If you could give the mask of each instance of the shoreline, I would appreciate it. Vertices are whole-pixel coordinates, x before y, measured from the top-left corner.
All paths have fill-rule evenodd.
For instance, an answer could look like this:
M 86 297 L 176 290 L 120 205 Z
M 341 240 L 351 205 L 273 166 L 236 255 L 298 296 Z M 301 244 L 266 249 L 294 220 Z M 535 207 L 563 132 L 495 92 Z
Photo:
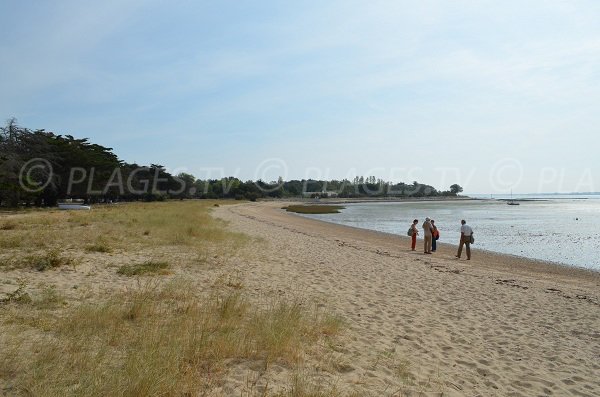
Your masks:
M 248 288 L 258 290 L 265 287 L 281 291 L 297 291 L 309 301 L 322 302 L 348 321 L 347 343 L 338 359 L 348 363 L 348 370 L 334 374 L 340 386 L 352 390 L 359 385 L 364 390 L 381 394 L 390 387 L 402 388 L 405 382 L 394 377 L 400 361 L 410 363 L 410 378 L 424 383 L 424 390 L 434 395 L 455 396 L 475 395 L 496 396 L 523 396 L 538 395 L 589 396 L 600 395 L 600 383 L 598 379 L 600 348 L 600 273 L 588 270 L 473 249 L 471 261 L 454 259 L 456 245 L 441 243 L 434 255 L 423 255 L 421 239 L 416 252 L 411 251 L 408 237 L 326 222 L 283 211 L 279 201 L 241 204 L 217 208 L 213 215 L 228 222 L 231 229 L 252 235 L 265 241 L 265 246 L 255 247 L 262 259 L 242 265 L 248 275 Z M 387 363 L 382 356 L 396 357 Z M 377 369 L 372 362 L 381 363 Z
M 582 277 L 586 278 L 590 276 L 597 277 L 600 287 L 600 270 L 574 266 L 562 263 L 533 258 L 511 254 L 482 249 L 472 246 L 470 250 L 474 253 L 484 254 L 486 259 L 492 259 L 494 264 L 501 263 L 504 259 L 508 263 L 521 262 L 524 267 L 537 273 L 545 273 L 546 271 L 552 274 L 578 274 Z M 363 232 L 370 235 L 379 236 L 388 238 L 397 239 L 408 247 L 410 243 L 410 238 L 406 236 L 353 226 L 330 222 L 291 212 L 285 214 L 296 217 L 319 223 L 330 225 L 341 230 L 346 229 L 354 230 L 359 233 Z M 458 243 L 454 244 L 445 242 L 438 242 L 437 246 L 442 249 L 447 253 L 453 250 L 457 251 Z M 422 239 L 417 239 L 417 247 L 421 246 L 423 241 Z M 480 201 L 485 201 L 485 199 L 473 199 Z
M 559 272 L 562 270 L 568 272 L 574 270 L 578 270 L 586 273 L 597 274 L 600 278 L 600 269 L 594 269 L 571 265 L 565 263 L 527 257 L 515 254 L 511 254 L 479 248 L 475 248 L 473 244 L 471 247 L 471 251 L 485 254 L 487 256 L 498 256 L 498 260 L 500 260 L 504 257 L 512 261 L 516 261 L 520 260 L 524 262 L 529 262 L 535 266 L 540 266 L 557 267 Z M 306 215 L 292 212 L 288 214 L 312 220 L 316 222 L 321 222 L 345 228 L 355 229 L 359 231 L 365 231 L 377 233 L 383 235 L 387 235 L 404 239 L 408 245 L 410 240 L 409 238 L 399 234 L 385 232 L 376 230 L 341 224 L 324 220 L 316 219 Z M 452 248 L 453 246 L 456 251 L 459 243 L 454 244 L 445 242 L 437 242 L 438 247 Z M 417 240 L 417 246 L 424 241 L 419 237 Z
M 487 240 L 485 241 L 487 248 L 480 248 L 481 243 L 472 245 L 471 250 L 475 249 L 482 252 L 504 256 L 518 260 L 530 261 L 547 265 L 578 269 L 595 273 L 600 273 L 600 265 L 588 256 L 593 251 L 583 251 L 588 253 L 587 260 L 582 257 L 578 258 L 569 257 L 565 256 L 562 261 L 553 259 L 561 257 L 554 255 L 552 251 L 547 252 L 538 251 L 536 256 L 536 252 L 527 252 L 533 256 L 522 255 L 523 249 L 519 255 L 518 250 L 508 250 L 506 245 L 499 246 L 506 251 L 492 249 L 497 248 L 493 241 Z M 472 202 L 473 204 L 486 205 L 501 204 L 506 201 L 511 200 L 497 199 L 492 200 L 475 198 L 471 200 L 453 200 L 449 202 L 442 200 L 426 200 L 425 202 L 437 205 L 447 203 L 457 205 L 462 202 Z M 322 219 L 313 218 L 311 213 L 307 211 L 306 216 L 307 218 L 343 226 L 353 227 L 358 229 L 376 231 L 384 233 L 389 233 L 401 237 L 406 237 L 404 233 L 398 234 L 398 230 L 394 230 L 395 233 L 381 231 L 374 228 L 370 229 L 366 227 L 348 225 L 342 222 L 335 222 L 339 218 L 329 217 Z M 352 208 L 351 204 L 373 204 L 374 207 L 365 206 L 364 208 L 375 208 L 375 204 L 386 204 L 386 202 L 357 202 L 354 201 L 346 203 L 313 203 L 316 205 L 321 205 L 325 206 L 334 204 L 338 205 L 349 204 L 348 208 Z M 393 202 L 393 204 L 407 204 L 424 203 L 420 200 L 401 202 Z M 438 245 L 443 244 L 458 247 L 458 242 L 454 243 L 447 240 L 443 242 L 438 241 Z M 539 200 L 515 200 L 513 201 L 532 202 L 543 202 L 552 200 Z M 359 224 L 369 222 L 351 222 Z M 372 226 L 379 224 L 368 223 Z M 357 221 L 353 216 L 352 221 Z M 345 219 L 343 215 L 339 217 Z M 418 241 L 423 241 L 420 237 Z M 302 217 L 306 214 L 300 214 Z M 366 221 L 368 218 L 362 219 Z M 391 229 L 388 227 L 383 229 Z

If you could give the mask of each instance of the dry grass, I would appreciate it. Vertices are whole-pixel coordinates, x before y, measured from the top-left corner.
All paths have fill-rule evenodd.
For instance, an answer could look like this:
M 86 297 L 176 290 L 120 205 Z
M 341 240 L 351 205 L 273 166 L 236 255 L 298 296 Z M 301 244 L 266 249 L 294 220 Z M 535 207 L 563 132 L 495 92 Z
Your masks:
M 167 262 L 153 261 L 147 261 L 140 264 L 128 265 L 124 265 L 120 267 L 117 271 L 118 274 L 127 276 L 131 276 L 149 274 L 170 274 L 169 270 L 169 265 Z
M 245 296 L 237 291 L 198 298 L 192 293 L 194 287 L 186 281 L 177 280 L 163 286 L 149 281 L 138 288 L 115 296 L 101 304 L 86 304 L 72 308 L 62 315 L 52 319 L 51 331 L 28 347 L 28 353 L 24 355 L 22 342 L 12 346 L 21 348 L 20 353 L 10 352 L 0 363 L 0 373 L 10 373 L 15 375 L 13 390 L 19 393 L 41 396 L 72 395 L 88 396 L 197 395 L 218 386 L 226 369 L 226 359 L 261 359 L 267 367 L 271 361 L 292 365 L 300 360 L 305 348 L 331 332 L 332 324 L 340 321 L 315 310 L 304 309 L 300 302 L 278 301 L 259 309 L 248 302 Z M 24 363 L 22 356 L 31 357 Z
M 59 249 L 49 249 L 51 250 L 43 251 L 38 253 L 21 256 L 13 256 L 9 258 L 4 258 L 2 265 L 7 268 L 11 269 L 26 268 L 31 268 L 41 272 L 51 269 L 54 269 L 65 266 L 75 267 L 79 261 L 75 258 L 61 253 Z
M 13 221 L 7 221 L 1 224 L 0 225 L 0 230 L 6 231 L 11 230 L 17 229 L 17 223 Z
M 109 253 L 113 251 L 111 246 L 110 245 L 105 239 L 101 238 L 100 238 L 93 244 L 91 244 L 85 247 L 86 251 L 88 252 Z
M 0 248 L 17 248 L 20 253 L 24 250 L 36 250 L 57 248 L 93 252 L 109 252 L 121 250 L 130 251 L 133 246 L 153 247 L 178 245 L 183 246 L 192 246 L 210 243 L 223 246 L 227 249 L 235 250 L 250 240 L 248 236 L 227 231 L 224 223 L 210 217 L 210 209 L 215 202 L 190 201 L 186 202 L 143 203 L 94 207 L 91 211 L 41 211 L 19 214 L 18 224 L 14 219 L 1 224 L 6 225 L 17 225 L 6 232 L 0 234 Z
M 290 388 L 293 396 L 334 396 L 334 389 L 314 385 L 311 379 L 296 376 L 297 369 L 314 347 L 335 336 L 344 327 L 341 320 L 301 300 L 252 296 L 245 289 L 243 275 L 235 269 L 219 269 L 230 261 L 243 260 L 242 250 L 249 242 L 260 243 L 254 238 L 227 230 L 225 223 L 210 216 L 215 201 L 193 201 L 105 206 L 82 212 L 37 211 L 15 215 L 15 226 L 0 234 L 0 271 L 19 281 L 12 281 L 10 291 L 0 296 L 0 394 L 47 396 L 67 395 L 78 396 L 189 396 L 204 395 L 223 386 L 231 363 L 260 361 L 265 369 L 275 362 L 291 371 Z M 91 286 L 80 288 L 64 277 L 83 277 Z M 117 281 L 127 282 L 127 289 L 101 291 Z M 226 275 L 213 274 L 211 283 L 203 283 L 197 279 L 211 271 Z M 90 287 L 102 280 L 100 292 Z M 267 395 L 267 389 L 247 395 Z M 38 282 L 28 283 L 27 277 L 37 277 Z M 170 275 L 189 273 L 185 278 Z M 146 275 L 129 279 L 117 274 L 128 276 Z M 48 284 L 38 280 L 55 280 Z
M 0 239 L 0 248 L 5 249 L 10 249 L 19 248 L 21 245 L 21 241 L 18 237 L 18 236 L 13 235 L 9 235 L 5 233 L 3 233 L 3 235 Z
M 0 303 L 31 303 L 32 301 L 30 294 L 26 292 L 27 284 L 26 280 L 20 279 L 18 282 L 18 287 L 13 291 L 8 293 L 4 298 L 0 299 Z
M 71 257 L 62 254 L 57 250 L 51 250 L 41 255 L 34 255 L 27 258 L 25 262 L 35 269 L 39 271 L 43 271 L 64 266 L 75 266 L 76 260 Z

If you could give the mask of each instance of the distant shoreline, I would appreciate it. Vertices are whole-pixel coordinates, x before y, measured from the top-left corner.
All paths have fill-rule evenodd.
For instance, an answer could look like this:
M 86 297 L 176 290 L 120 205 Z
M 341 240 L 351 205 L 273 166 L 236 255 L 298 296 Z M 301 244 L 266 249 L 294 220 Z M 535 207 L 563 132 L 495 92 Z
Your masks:
M 460 196 L 438 196 L 416 197 L 352 197 L 344 198 L 338 197 L 318 198 L 296 197 L 272 198 L 261 198 L 255 201 L 266 202 L 284 202 L 313 203 L 328 204 L 351 203 L 388 202 L 441 202 L 464 201 L 486 201 L 495 202 L 508 201 L 523 202 L 561 200 L 589 200 L 595 198 L 587 197 L 567 197 L 566 193 L 563 197 L 553 197 L 549 194 L 542 194 L 538 197 L 531 193 L 531 197 L 524 197 L 521 195 L 513 198 L 501 196 L 502 197 L 479 197 L 462 195 Z M 590 196 L 597 196 L 600 200 L 600 194 Z
M 392 202 L 432 202 L 439 201 L 443 202 L 454 201 L 489 201 L 489 199 L 475 198 L 464 196 L 460 196 L 458 197 L 423 197 L 419 198 L 377 197 L 370 198 L 366 197 L 354 198 L 322 198 L 318 199 L 310 198 L 295 198 L 271 199 L 261 199 L 260 202 L 294 202 L 306 204 L 346 204 L 351 203 Z

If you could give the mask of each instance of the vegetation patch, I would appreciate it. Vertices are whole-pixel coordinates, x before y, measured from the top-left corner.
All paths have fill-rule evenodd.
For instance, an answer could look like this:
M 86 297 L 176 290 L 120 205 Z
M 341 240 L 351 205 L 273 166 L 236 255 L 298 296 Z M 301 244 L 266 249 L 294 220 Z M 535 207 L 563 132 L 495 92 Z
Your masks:
M 61 255 L 58 250 L 50 250 L 45 253 L 36 255 L 27 256 L 20 262 L 21 266 L 19 267 L 31 267 L 39 271 L 43 271 L 64 266 L 75 266 L 76 262 L 75 259 L 67 256 Z
M 61 293 L 55 286 L 51 285 L 52 286 L 46 286 L 32 302 L 35 307 L 39 309 L 54 309 L 63 305 L 67 304 L 65 297 Z
M 0 235 L 0 248 L 7 249 L 14 249 L 22 246 L 23 244 L 23 240 L 18 237 L 20 236 L 16 235 L 4 235 L 4 233 L 3 233 L 1 234 Z
M 15 291 L 8 293 L 5 298 L 0 299 L 0 303 L 31 303 L 32 301 L 30 295 L 26 292 L 27 284 L 25 280 L 19 280 L 18 287 Z
M 271 387 L 269 369 L 272 363 L 294 374 L 302 368 L 307 357 L 310 361 L 331 346 L 337 346 L 334 337 L 345 325 L 337 317 L 304 301 L 246 290 L 244 274 L 229 267 L 233 258 L 243 260 L 246 253 L 242 250 L 248 243 L 260 243 L 261 239 L 228 230 L 226 222 L 210 216 L 216 202 L 207 200 L 127 204 L 99 206 L 92 211 L 38 211 L 35 216 L 19 215 L 15 216 L 16 230 L 0 233 L 0 271 L 20 268 L 35 281 L 28 286 L 23 281 L 9 287 L 0 298 L 0 389 L 11 395 L 60 396 L 143 396 L 147 395 L 178 396 L 217 395 L 221 387 L 232 379 L 227 372 L 246 367 L 260 380 L 260 388 L 239 394 L 243 396 L 333 396 L 326 387 L 312 388 L 321 375 L 295 377 L 283 395 Z M 79 263 L 79 256 L 86 261 L 85 278 L 74 285 L 68 279 L 72 274 L 60 272 L 32 273 L 26 269 L 46 270 Z M 190 280 L 159 276 L 188 269 Z M 211 266 L 193 269 L 198 265 L 223 265 L 223 276 L 210 286 L 219 267 Z M 122 292 L 118 274 L 135 277 Z M 120 255 L 104 255 L 99 262 L 90 252 L 105 252 L 112 249 Z M 112 275 L 106 283 L 108 268 Z M 93 288 L 97 281 L 103 288 Z
M 113 250 L 112 249 L 109 244 L 104 241 L 99 241 L 94 244 L 86 246 L 86 251 L 91 252 L 105 253 L 109 253 Z
M 120 267 L 117 271 L 118 274 L 127 276 L 131 276 L 149 274 L 169 274 L 169 265 L 167 262 L 159 261 L 147 261 L 140 264 L 128 265 L 124 265 Z
M 17 228 L 17 223 L 10 221 L 8 221 L 0 225 L 0 230 L 8 231 L 9 230 L 13 230 Z
M 345 207 L 336 205 L 292 205 L 281 208 L 284 209 L 288 212 L 293 212 L 303 214 L 323 214 L 340 213 L 342 209 L 345 209 Z
M 0 359 L 0 370 L 14 375 L 13 380 L 14 391 L 24 395 L 47 396 L 71 395 L 90 396 L 178 396 L 211 395 L 210 390 L 222 385 L 222 379 L 227 374 L 227 362 L 242 360 L 263 361 L 265 368 L 275 361 L 289 366 L 300 362 L 306 349 L 331 334 L 331 317 L 317 309 L 292 300 L 279 300 L 261 307 L 254 305 L 242 294 L 237 291 L 200 297 L 195 295 L 191 284 L 183 280 L 176 280 L 162 287 L 150 282 L 135 289 L 129 290 L 100 303 L 66 307 L 64 315 L 54 317 L 51 324 L 52 334 L 23 343 L 28 334 L 16 333 L 9 336 L 15 340 Z M 322 394 L 295 393 L 294 396 L 313 396 Z M 295 387 L 306 389 L 301 384 Z

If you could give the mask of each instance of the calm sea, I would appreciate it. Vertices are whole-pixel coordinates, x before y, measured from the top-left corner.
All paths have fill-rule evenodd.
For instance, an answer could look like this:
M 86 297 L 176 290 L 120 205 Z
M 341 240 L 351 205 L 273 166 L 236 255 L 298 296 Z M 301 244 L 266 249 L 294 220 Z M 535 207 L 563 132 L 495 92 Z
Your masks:
M 600 196 L 574 196 L 555 198 L 545 195 L 543 198 L 520 202 L 519 206 L 509 206 L 505 201 L 489 200 L 479 200 L 439 202 L 383 203 L 359 203 L 345 204 L 345 208 L 340 214 L 308 215 L 309 217 L 340 224 L 397 234 L 406 236 L 407 231 L 413 219 L 419 219 L 419 227 L 427 216 L 434 219 L 441 233 L 439 242 L 457 244 L 460 234 L 460 220 L 464 218 L 473 229 L 476 242 L 474 247 L 486 250 L 555 262 L 585 268 L 600 270 Z

